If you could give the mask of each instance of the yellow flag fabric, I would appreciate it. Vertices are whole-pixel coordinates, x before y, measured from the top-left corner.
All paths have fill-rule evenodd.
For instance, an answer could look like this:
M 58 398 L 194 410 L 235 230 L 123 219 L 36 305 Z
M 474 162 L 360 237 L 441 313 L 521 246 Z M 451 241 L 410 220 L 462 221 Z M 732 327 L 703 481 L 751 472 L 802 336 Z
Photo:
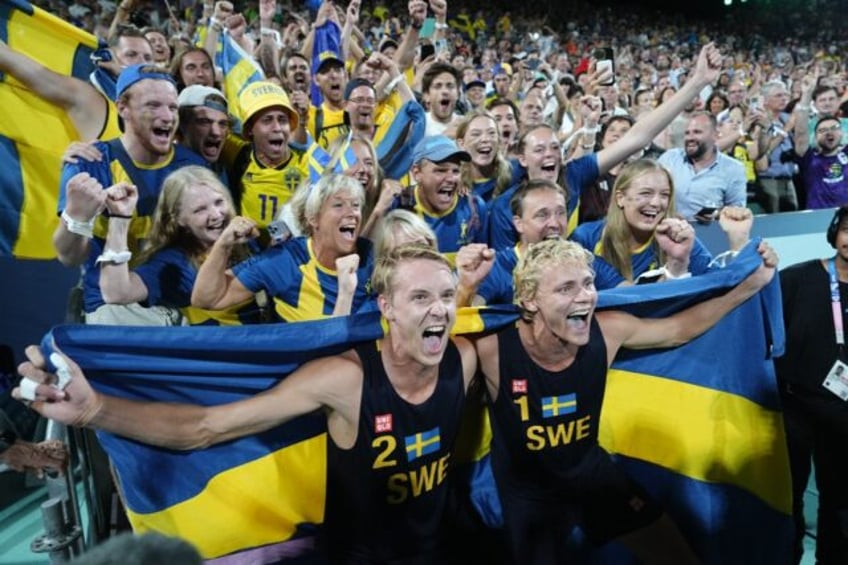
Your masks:
M 22 258 L 49 259 L 55 257 L 51 237 L 58 221 L 56 210 L 59 189 L 60 157 L 70 141 L 78 138 L 75 128 L 62 110 L 38 97 L 7 73 L 0 76 L 0 105 L 3 109 L 3 118 L 0 122 L 0 202 L 0 255 L 12 255 Z M 89 57 L 98 44 L 95 37 L 50 14 L 21 0 L 0 0 L 0 38 L 14 50 L 24 54 L 56 72 L 86 80 L 93 67 Z

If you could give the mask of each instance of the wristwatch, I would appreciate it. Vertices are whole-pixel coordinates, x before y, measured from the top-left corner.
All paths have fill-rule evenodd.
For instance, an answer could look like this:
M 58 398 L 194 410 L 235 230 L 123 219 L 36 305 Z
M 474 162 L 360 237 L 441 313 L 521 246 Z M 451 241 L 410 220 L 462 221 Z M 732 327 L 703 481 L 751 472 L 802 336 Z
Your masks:
M 8 449 L 17 441 L 18 437 L 16 433 L 12 430 L 8 428 L 0 431 L 0 454 L 4 453 Z

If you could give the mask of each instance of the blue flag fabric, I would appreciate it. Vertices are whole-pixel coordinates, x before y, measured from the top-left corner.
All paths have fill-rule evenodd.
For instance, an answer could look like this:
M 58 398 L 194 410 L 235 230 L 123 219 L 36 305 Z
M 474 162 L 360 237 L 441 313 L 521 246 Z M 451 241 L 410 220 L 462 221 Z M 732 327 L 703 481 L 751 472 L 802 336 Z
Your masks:
M 629 352 L 618 357 L 610 373 L 601 426 L 601 442 L 671 512 L 705 563 L 777 563 L 788 554 L 792 528 L 789 471 L 771 355 L 781 350 L 783 341 L 779 289 L 775 282 L 724 318 L 716 327 L 687 345 L 672 350 Z M 134 528 L 182 536 L 195 544 L 206 557 L 224 563 L 247 559 L 260 561 L 309 550 L 311 537 L 323 518 L 326 433 L 320 416 L 309 416 L 259 435 L 192 452 L 172 452 L 101 433 L 104 445 L 113 461 Z M 135 328 L 130 332 L 112 327 L 59 326 L 46 336 L 45 345 L 53 343 L 78 362 L 98 390 L 125 397 L 212 405 L 229 402 L 269 388 L 303 362 L 382 336 L 380 316 L 374 314 L 294 324 L 230 327 Z M 733 287 L 761 263 L 751 245 L 726 269 L 693 279 L 601 292 L 598 308 L 624 309 L 640 315 L 663 316 Z M 458 447 L 475 506 L 488 524 L 498 525 L 500 508 L 488 463 L 489 431 L 484 416 L 470 440 Z M 461 310 L 457 330 L 462 333 L 489 332 L 517 320 L 514 306 Z M 592 556 L 597 562 L 622 562 L 621 550 L 610 545 Z
M 230 112 L 235 119 L 234 129 L 235 133 L 241 133 L 241 127 L 243 120 L 243 112 L 239 105 L 239 95 L 249 84 L 266 79 L 261 68 L 254 58 L 249 54 L 226 32 L 219 35 L 214 64 L 222 69 L 223 77 L 223 91 L 229 103 Z
M 313 76 L 317 73 L 320 66 L 323 61 L 329 58 L 341 59 L 341 30 L 337 24 L 330 20 L 328 20 L 321 25 L 314 28 L 313 37 L 313 50 L 311 64 Z M 320 107 L 323 101 L 323 97 L 316 83 L 313 81 L 310 92 L 310 97 L 312 104 L 316 107 Z
M 0 229 L 0 256 L 40 259 L 55 258 L 51 236 L 58 223 L 58 217 L 53 213 L 57 206 L 62 153 L 70 142 L 80 137 L 64 110 L 42 99 L 8 74 L 0 74 L 0 106 L 3 116 L 0 120 Z M 31 58 L 55 72 L 85 81 L 94 68 L 90 56 L 98 45 L 95 37 L 23 0 L 0 0 L 0 37 L 10 48 Z

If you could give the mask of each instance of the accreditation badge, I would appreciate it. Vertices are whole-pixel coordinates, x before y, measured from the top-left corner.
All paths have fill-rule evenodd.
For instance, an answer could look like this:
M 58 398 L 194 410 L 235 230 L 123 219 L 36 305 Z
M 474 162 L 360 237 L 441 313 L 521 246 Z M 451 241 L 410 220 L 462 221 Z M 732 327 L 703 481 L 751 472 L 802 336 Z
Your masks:
M 843 400 L 848 400 L 848 365 L 837 359 L 823 382 L 823 387 L 833 393 Z

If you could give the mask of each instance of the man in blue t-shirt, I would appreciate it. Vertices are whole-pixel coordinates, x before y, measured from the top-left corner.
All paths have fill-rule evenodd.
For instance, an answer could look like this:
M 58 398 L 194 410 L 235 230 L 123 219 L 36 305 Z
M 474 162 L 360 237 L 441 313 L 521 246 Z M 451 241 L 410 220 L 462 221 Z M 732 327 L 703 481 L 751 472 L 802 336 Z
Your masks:
M 173 144 L 178 122 L 177 88 L 172 78 L 153 65 L 140 64 L 128 67 L 118 76 L 116 104 L 122 135 L 118 138 L 93 145 L 104 157 L 99 161 L 80 160 L 76 163 L 65 165 L 62 171 L 58 209 L 62 220 L 53 235 L 53 241 L 59 260 L 67 266 L 83 265 L 84 309 L 88 316 L 104 305 L 99 286 L 98 262 L 126 262 L 147 236 L 163 180 L 173 171 L 187 165 L 206 165 L 203 159 L 184 147 Z M 120 182 L 126 182 L 138 188 L 139 200 L 130 225 L 129 250 L 104 250 L 104 243 L 109 219 L 99 215 L 105 210 L 106 188 Z

